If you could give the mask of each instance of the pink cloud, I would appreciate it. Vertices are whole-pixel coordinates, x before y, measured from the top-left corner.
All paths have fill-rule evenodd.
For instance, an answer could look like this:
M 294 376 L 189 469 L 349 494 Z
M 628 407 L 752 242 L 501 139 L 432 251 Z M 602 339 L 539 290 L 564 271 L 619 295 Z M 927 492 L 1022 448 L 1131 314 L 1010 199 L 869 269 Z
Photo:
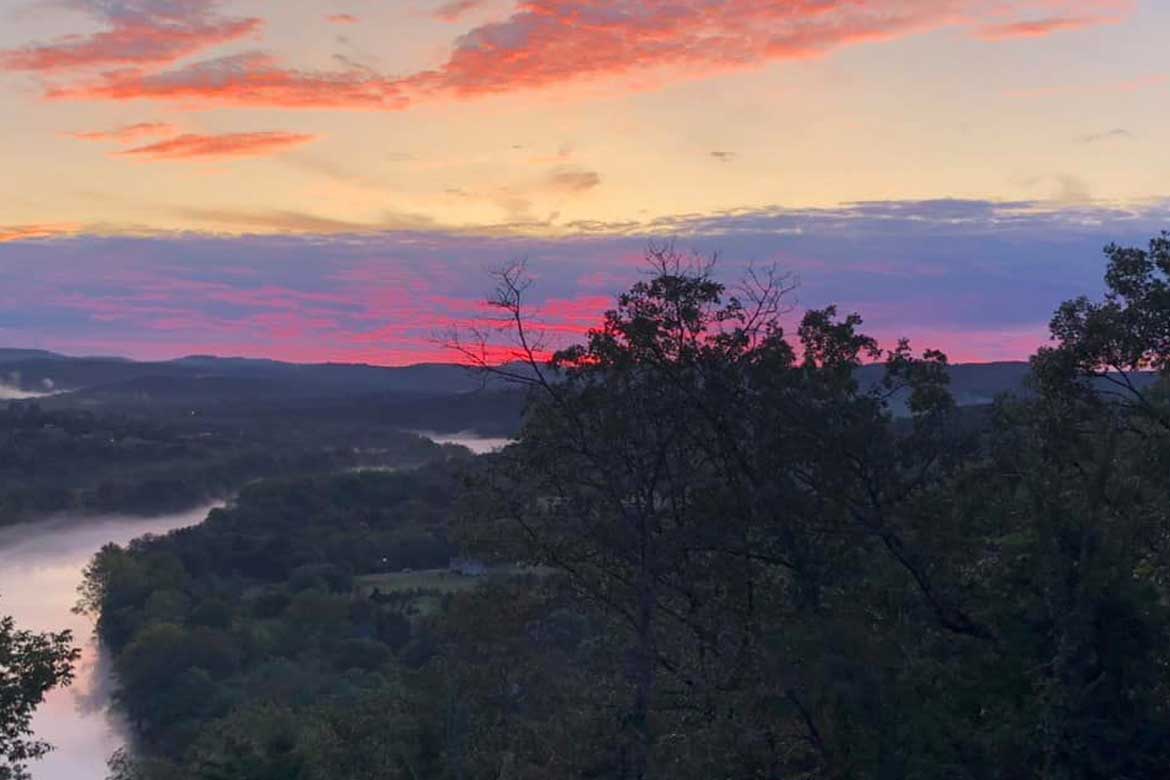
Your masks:
M 90 35 L 64 37 L 53 42 L 0 51 L 0 69 L 48 73 L 111 66 L 151 66 L 166 65 L 204 50 L 253 34 L 260 29 L 261 21 L 255 18 L 227 18 L 216 13 L 219 0 L 142 0 L 132 3 L 113 3 L 100 0 L 71 0 L 69 5 L 95 18 L 109 28 Z
M 163 343 L 165 357 L 194 353 L 257 355 L 299 361 L 356 361 L 390 365 L 424 362 L 459 362 L 467 358 L 443 343 L 441 335 L 453 324 L 494 333 L 500 324 L 495 311 L 479 298 L 463 298 L 442 294 L 422 279 L 407 278 L 408 293 L 399 288 L 347 287 L 338 292 L 321 292 L 270 284 L 242 289 L 219 282 L 167 277 L 162 269 L 154 273 L 114 274 L 119 284 L 128 285 L 132 291 L 98 296 L 59 292 L 51 297 L 54 306 L 78 312 L 95 324 L 132 326 L 144 342 Z M 590 323 L 587 312 L 601 311 L 598 302 L 608 299 L 551 299 L 541 308 L 540 330 L 568 338 L 582 336 Z M 488 358 L 499 363 L 519 356 L 510 346 L 494 342 L 486 347 Z M 230 304 L 231 310 L 214 313 L 221 304 Z
M 467 96 L 543 87 L 580 78 L 621 76 L 648 70 L 667 70 L 671 76 L 687 78 L 758 66 L 771 61 L 817 57 L 840 47 L 894 38 L 954 24 L 982 26 L 990 10 L 1004 29 L 1021 24 L 1020 16 L 1040 10 L 1078 12 L 1077 26 L 1117 21 L 1132 8 L 1132 0 L 1006 0 L 993 5 L 983 0 L 801 0 L 767 3 L 756 0 L 694 0 L 657 4 L 643 0 L 528 0 L 507 20 L 481 26 L 460 37 L 449 60 L 438 69 L 408 79 L 414 90 Z M 1069 28 L 1050 21 L 1046 32 L 1034 22 L 1030 29 L 1033 36 Z
M 945 17 L 947 3 L 895 0 L 877 9 L 844 0 L 762 3 L 745 0 L 698 0 L 667 4 L 613 0 L 528 0 L 507 20 L 479 26 L 459 39 L 449 60 L 436 70 L 415 75 L 411 80 L 417 90 L 467 96 L 542 87 L 582 78 L 621 76 L 650 69 L 672 69 L 680 75 L 693 76 L 759 65 L 767 61 L 809 57 L 851 43 L 902 34 L 940 23 Z
M 110 346 L 96 351 L 172 357 L 193 352 L 248 354 L 298 359 L 363 360 L 389 364 L 453 358 L 440 344 L 451 327 L 477 326 L 491 335 L 494 356 L 509 356 L 508 335 L 497 330 L 499 312 L 483 304 L 492 282 L 484 270 L 523 256 L 532 257 L 531 314 L 551 349 L 577 342 L 613 303 L 613 295 L 643 276 L 646 235 L 582 237 L 569 241 L 467 236 L 433 231 L 342 236 L 209 238 L 190 235 L 148 239 L 76 237 L 55 241 L 24 241 L 20 238 L 69 234 L 68 226 L 0 228 L 0 234 L 17 241 L 0 248 L 0 306 L 8 315 L 2 335 L 9 344 L 34 343 L 61 349 L 103 341 Z M 842 209 L 724 215 L 680 232 L 698 253 L 723 252 L 720 277 L 734 287 L 748 265 L 738 257 L 777 261 L 781 271 L 799 271 L 801 284 L 791 321 L 805 308 L 837 303 L 866 317 L 865 329 L 888 344 L 905 335 L 918 347 L 941 346 L 957 361 L 1023 358 L 1043 342 L 1047 317 L 1061 301 L 1100 285 L 1100 246 L 1112 239 L 1131 244 L 1167 222 L 1165 204 L 1140 213 L 1106 209 L 1030 210 L 1025 203 L 947 202 L 853 204 Z M 865 259 L 856 254 L 859 239 L 868 246 Z
M 563 333 L 583 336 L 591 329 L 600 325 L 604 313 L 614 307 L 614 299 L 610 296 L 583 295 L 579 297 L 567 298 L 550 298 L 541 303 L 536 314 L 537 325 L 550 332 Z
M 366 71 L 311 72 L 284 68 L 267 55 L 253 52 L 206 61 L 161 73 L 150 73 L 132 69 L 104 74 L 99 81 L 50 89 L 47 94 L 51 99 L 77 99 L 122 101 L 143 99 L 179 102 L 194 106 L 262 106 L 295 109 L 343 108 L 350 109 L 383 110 L 405 108 L 407 103 L 395 81 L 372 75 Z
M 899 338 L 908 338 L 916 348 L 938 347 L 945 351 L 951 363 L 982 363 L 1002 361 L 1017 361 L 1026 359 L 1048 342 L 1048 330 L 1045 323 L 1039 322 L 1031 326 L 998 329 L 984 328 L 954 329 L 908 325 L 895 329 L 882 328 L 872 333 L 884 346 L 894 345 Z
M 315 135 L 277 132 L 255 132 L 212 135 L 185 134 L 166 140 L 118 152 L 117 155 L 155 161 L 168 160 L 197 160 L 243 158 L 271 155 L 315 140 Z
M 1063 17 L 1032 20 L 985 26 L 978 31 L 978 36 L 985 40 L 995 41 L 1012 39 L 1045 37 L 1057 32 L 1076 30 L 1101 24 L 1103 20 L 1090 17 Z
M 109 141 L 124 144 L 132 143 L 143 138 L 172 136 L 180 132 L 177 127 L 169 123 L 151 122 L 149 123 L 138 123 L 121 127 L 106 131 L 79 132 L 68 134 L 72 137 L 79 140 L 105 142 Z
M 761 66 L 770 62 L 821 56 L 839 48 L 958 25 L 990 38 L 1046 35 L 1073 27 L 1117 21 L 1132 9 L 1132 0 L 957 0 L 791 0 L 782 3 L 753 0 L 678 0 L 669 4 L 644 0 L 523 0 L 507 19 L 478 26 L 456 40 L 450 55 L 440 67 L 399 78 L 378 75 L 363 69 L 312 71 L 292 69 L 260 53 L 220 58 L 154 74 L 135 67 L 103 74 L 96 80 L 49 88 L 48 97 L 61 99 L 118 100 L 147 99 L 202 105 L 272 106 L 286 108 L 403 109 L 418 101 L 471 97 L 553 87 L 584 80 L 627 80 L 653 73 L 665 80 L 688 79 Z
M 330 15 L 325 17 L 326 21 L 335 24 L 345 25 L 358 23 L 360 21 L 358 17 L 354 15 L 346 13 L 341 13 Z

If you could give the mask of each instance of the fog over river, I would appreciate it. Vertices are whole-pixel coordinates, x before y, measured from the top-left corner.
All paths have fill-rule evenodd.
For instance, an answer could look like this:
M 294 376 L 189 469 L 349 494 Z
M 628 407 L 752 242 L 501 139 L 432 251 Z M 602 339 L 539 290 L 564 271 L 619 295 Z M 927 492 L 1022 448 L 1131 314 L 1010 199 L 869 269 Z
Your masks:
M 20 629 L 42 631 L 72 629 L 76 644 L 84 649 L 72 687 L 52 691 L 35 716 L 33 724 L 37 737 L 53 744 L 56 750 L 30 767 L 34 780 L 100 780 L 106 777 L 106 759 L 123 744 L 120 727 L 106 715 L 108 673 L 92 639 L 92 621 L 71 611 L 77 600 L 77 590 L 84 568 L 95 553 L 108 543 L 124 544 L 148 533 L 158 534 L 202 522 L 211 506 L 154 518 L 60 516 L 31 524 L 0 529 L 0 613 L 13 615 Z
M 476 454 L 485 454 L 497 451 L 513 443 L 514 439 L 499 437 L 483 437 L 472 431 L 449 434 L 443 434 L 426 431 L 418 431 L 418 435 L 424 436 L 439 444 L 453 444 L 462 446 L 467 448 Z

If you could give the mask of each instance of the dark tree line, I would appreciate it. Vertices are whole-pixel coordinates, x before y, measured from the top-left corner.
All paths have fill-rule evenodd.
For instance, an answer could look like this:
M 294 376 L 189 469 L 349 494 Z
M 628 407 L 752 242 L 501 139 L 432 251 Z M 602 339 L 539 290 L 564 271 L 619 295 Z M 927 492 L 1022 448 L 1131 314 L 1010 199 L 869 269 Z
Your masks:
M 47 754 L 51 746 L 35 738 L 31 730 L 32 715 L 50 690 L 71 683 L 74 664 L 80 652 L 73 646 L 71 632 L 39 633 L 19 629 L 11 617 L 0 617 L 0 780 L 28 780 L 28 764 Z
M 150 515 L 185 510 L 232 494 L 254 479 L 323 473 L 363 466 L 417 464 L 442 455 L 441 447 L 428 440 L 399 430 L 399 421 L 371 420 L 363 423 L 338 418 L 329 401 L 290 410 L 212 409 L 185 418 L 161 416 L 145 407 L 136 417 L 103 411 L 45 410 L 35 402 L 11 402 L 0 410 L 0 525 L 34 521 L 51 513 L 123 513 Z M 372 405 L 365 408 L 373 415 L 380 407 Z
M 521 270 L 504 271 L 495 303 L 511 318 L 528 371 L 510 373 L 533 389 L 534 400 L 520 441 L 482 482 L 466 540 L 501 558 L 537 561 L 560 570 L 621 650 L 594 718 L 607 735 L 587 764 L 563 769 L 615 777 L 1146 777 L 1168 762 L 1166 563 L 1167 463 L 1170 446 L 1165 386 L 1134 381 L 1141 371 L 1166 373 L 1170 360 L 1170 244 L 1162 237 L 1145 250 L 1109 247 L 1108 295 L 1102 304 L 1080 299 L 1061 307 L 1051 323 L 1055 343 L 1034 358 L 1034 399 L 1002 401 L 992 414 L 957 411 L 947 391 L 946 357 L 932 350 L 915 357 L 905 342 L 885 353 L 860 330 L 861 320 L 830 308 L 805 314 L 792 341 L 782 329 L 783 279 L 753 277 L 741 295 L 730 295 L 706 267 L 664 249 L 653 251 L 654 277 L 633 287 L 581 345 L 560 352 L 545 366 L 526 327 Z M 883 361 L 886 380 L 865 390 L 855 380 L 861 364 Z M 892 421 L 891 398 L 908 394 L 911 420 Z

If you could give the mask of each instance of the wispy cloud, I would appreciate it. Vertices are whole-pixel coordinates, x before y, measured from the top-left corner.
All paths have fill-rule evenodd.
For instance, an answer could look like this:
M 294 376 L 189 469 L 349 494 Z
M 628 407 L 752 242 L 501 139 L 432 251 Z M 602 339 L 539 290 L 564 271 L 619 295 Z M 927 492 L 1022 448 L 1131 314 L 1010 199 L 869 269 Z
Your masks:
M 554 170 L 546 176 L 545 183 L 549 189 L 560 192 L 572 194 L 584 193 L 601 185 L 602 180 L 600 175 L 595 171 L 574 167 L 564 166 Z
M 72 235 L 79 232 L 84 228 L 80 224 L 70 223 L 55 223 L 51 224 L 0 225 L 0 244 L 22 241 L 27 241 L 52 238 Z
M 260 19 L 225 17 L 218 13 L 219 0 L 67 0 L 66 5 L 89 15 L 105 26 L 104 30 L 88 35 L 73 35 L 49 42 L 0 51 L 0 69 L 48 73 L 116 66 L 140 67 L 166 65 L 213 47 L 251 35 L 261 29 Z
M 113 130 L 69 133 L 70 137 L 80 140 L 100 142 L 113 142 L 123 144 L 133 143 L 144 138 L 173 136 L 179 132 L 179 128 L 172 124 L 159 122 L 147 122 L 123 126 Z
M 489 203 L 498 208 L 507 222 L 487 228 L 489 232 L 501 234 L 530 231 L 536 229 L 550 229 L 557 216 L 555 212 L 544 217 L 533 214 L 534 199 L 538 196 L 545 196 L 559 202 L 584 196 L 602 185 L 602 177 L 597 171 L 574 165 L 559 165 L 536 176 L 516 181 L 503 186 L 481 190 L 458 188 L 447 189 L 447 195 L 456 199 Z
M 449 2 L 445 2 L 434 11 L 434 17 L 442 21 L 452 23 L 458 21 L 467 14 L 484 6 L 486 0 L 453 0 Z
M 1133 133 L 1126 129 L 1122 128 L 1115 128 L 1107 131 L 1082 135 L 1077 138 L 1078 142 L 1088 144 L 1111 140 L 1132 140 L 1134 137 Z
M 393 231 L 412 231 L 433 229 L 437 227 L 433 219 L 424 215 L 386 212 L 379 219 L 363 222 L 325 216 L 302 211 L 280 210 L 181 207 L 169 209 L 169 213 L 189 220 L 214 226 L 218 231 L 228 227 L 243 233 L 271 233 L 336 235 L 340 234 L 357 235 Z
M 1003 24 L 990 25 L 980 28 L 977 33 L 979 37 L 985 40 L 996 41 L 1025 38 L 1045 37 L 1057 32 L 1076 30 L 1099 25 L 1103 23 L 1121 21 L 1115 17 L 1106 18 L 1085 16 L 1078 17 L 1061 17 L 1020 21 Z
M 280 132 L 253 132 L 211 135 L 185 134 L 166 140 L 117 152 L 118 156 L 155 161 L 186 160 L 211 160 L 268 156 L 308 143 L 316 139 L 315 135 Z
M 333 108 L 379 110 L 403 109 L 409 104 L 395 81 L 359 68 L 328 72 L 287 69 L 265 53 L 251 52 L 201 62 L 160 73 L 145 73 L 131 70 L 104 74 L 98 81 L 51 88 L 46 95 L 51 99 L 130 100 L 160 100 L 198 106 L 274 107 L 292 109 L 316 109 Z
M 358 17 L 354 15 L 346 13 L 339 13 L 326 16 L 326 21 L 334 24 L 345 25 L 357 24 L 360 21 Z

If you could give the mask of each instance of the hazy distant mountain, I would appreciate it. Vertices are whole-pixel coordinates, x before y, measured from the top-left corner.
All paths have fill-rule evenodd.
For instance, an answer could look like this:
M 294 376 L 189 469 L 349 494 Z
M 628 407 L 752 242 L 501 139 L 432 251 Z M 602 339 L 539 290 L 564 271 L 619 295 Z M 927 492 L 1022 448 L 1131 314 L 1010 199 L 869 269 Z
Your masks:
M 194 355 L 170 361 L 146 362 L 106 357 L 70 357 L 42 350 L 0 349 L 0 377 L 16 378 L 22 390 L 41 391 L 47 386 L 76 391 L 77 398 L 136 400 L 145 402 L 274 398 L 340 397 L 382 394 L 401 396 L 445 396 L 475 391 L 485 387 L 500 389 L 504 383 L 455 364 L 422 364 L 404 367 L 383 367 L 360 364 L 296 364 L 271 360 Z M 1027 362 L 956 365 L 952 367 L 952 390 L 962 405 L 988 403 L 998 394 L 1020 389 L 1028 371 Z M 863 384 L 879 380 L 880 365 L 861 369 Z
M 149 402 L 164 402 L 170 399 L 252 397 L 304 397 L 365 395 L 373 393 L 434 396 L 474 391 L 482 386 L 484 378 L 458 365 L 431 364 L 396 368 L 339 364 L 295 364 L 266 360 L 196 356 L 162 362 L 143 362 L 112 358 L 75 358 L 36 350 L 0 349 L 0 380 L 26 391 L 39 392 L 50 387 L 93 399 L 134 398 Z
M 0 348 L 0 362 L 41 359 L 67 359 L 62 355 L 44 350 L 34 349 L 24 349 Z
M 526 398 L 524 389 L 454 364 L 427 364 L 391 368 L 357 364 L 295 364 L 269 360 L 196 356 L 161 362 L 142 362 L 116 358 L 75 358 L 38 350 L 0 349 L 0 399 L 40 397 L 40 403 L 48 409 L 81 409 L 147 417 L 200 429 L 245 430 L 252 426 L 295 426 L 310 430 L 357 429 L 373 425 L 412 431 L 428 430 L 443 433 L 474 431 L 487 436 L 514 436 L 520 428 Z M 1026 394 L 1027 362 L 951 365 L 951 391 L 959 405 L 972 408 L 988 404 L 1004 393 Z M 881 381 L 883 366 L 873 365 L 859 369 L 859 380 L 864 388 Z M 894 416 L 907 415 L 905 392 L 891 400 Z
M 315 408 L 329 405 L 329 399 L 356 399 L 394 407 L 401 413 L 407 406 L 423 399 L 441 399 L 486 390 L 494 392 L 508 390 L 509 384 L 454 364 L 422 364 L 404 367 L 382 367 L 360 364 L 296 364 L 271 360 L 194 355 L 170 361 L 144 362 L 115 358 L 70 357 L 40 350 L 0 349 L 0 381 L 29 392 L 43 392 L 48 388 L 74 391 L 53 401 L 62 405 L 132 407 L 235 403 L 245 404 L 312 401 Z M 1003 393 L 1024 392 L 1029 366 L 1025 361 L 981 364 L 961 364 L 950 367 L 952 392 L 959 404 L 966 406 L 987 404 Z M 864 386 L 881 380 L 882 366 L 862 367 L 859 377 Z M 438 407 L 429 403 L 426 416 L 432 419 Z
M 990 404 L 999 396 L 1006 393 L 1026 393 L 1025 382 L 1031 369 L 1026 361 L 977 364 L 958 364 L 948 367 L 951 380 L 950 389 L 958 405 L 967 406 Z M 881 381 L 884 368 L 878 364 L 861 368 L 859 378 L 864 387 Z M 902 404 L 895 403 L 895 412 L 900 411 Z

